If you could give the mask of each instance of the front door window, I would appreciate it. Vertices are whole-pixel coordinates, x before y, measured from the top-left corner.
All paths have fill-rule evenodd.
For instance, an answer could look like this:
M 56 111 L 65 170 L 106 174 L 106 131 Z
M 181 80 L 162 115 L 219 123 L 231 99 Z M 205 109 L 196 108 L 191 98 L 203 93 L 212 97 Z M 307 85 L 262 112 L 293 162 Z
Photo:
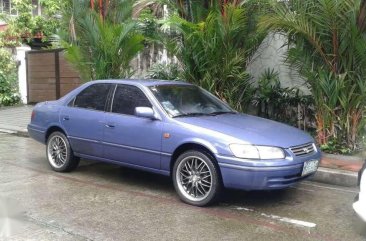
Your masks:
M 112 105 L 112 112 L 121 114 L 130 115 L 134 115 L 135 108 L 138 107 L 149 107 L 151 108 L 152 106 L 150 102 L 142 91 L 138 88 L 134 86 L 124 85 L 118 85 L 114 95 L 114 99 Z

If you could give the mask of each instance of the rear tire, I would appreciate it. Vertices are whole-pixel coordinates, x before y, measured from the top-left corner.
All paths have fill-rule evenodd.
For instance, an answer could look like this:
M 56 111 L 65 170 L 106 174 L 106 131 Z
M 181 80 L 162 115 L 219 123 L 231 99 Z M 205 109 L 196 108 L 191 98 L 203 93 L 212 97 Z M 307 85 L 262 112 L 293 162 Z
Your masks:
M 74 156 L 74 155 L 67 138 L 62 132 L 56 131 L 51 134 L 47 140 L 46 151 L 47 158 L 50 165 L 53 170 L 59 172 L 69 172 L 75 169 L 79 165 L 80 158 Z
M 172 175 L 175 189 L 182 201 L 188 204 L 196 206 L 206 206 L 216 202 L 221 189 L 221 183 L 217 166 L 211 156 L 201 151 L 191 150 L 185 152 L 178 157 L 174 165 Z

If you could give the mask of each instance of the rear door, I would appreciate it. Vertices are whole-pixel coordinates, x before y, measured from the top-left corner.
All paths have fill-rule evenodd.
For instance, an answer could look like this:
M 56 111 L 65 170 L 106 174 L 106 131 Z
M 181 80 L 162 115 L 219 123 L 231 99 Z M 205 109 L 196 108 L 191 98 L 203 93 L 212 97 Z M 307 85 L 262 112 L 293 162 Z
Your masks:
M 86 155 L 98 157 L 103 157 L 103 152 L 102 139 L 104 128 L 105 109 L 107 105 L 108 96 L 113 84 L 101 83 L 99 84 L 94 84 L 86 88 L 77 95 L 63 110 L 60 117 L 63 126 L 67 133 L 72 148 L 74 152 Z
M 142 90 L 136 86 L 130 85 L 119 84 L 116 88 L 111 106 L 111 112 L 106 113 L 105 120 L 106 122 L 104 134 L 105 154 L 108 159 L 140 166 L 156 169 L 160 169 L 160 161 L 162 134 L 162 120 L 153 120 L 146 118 L 134 116 L 135 107 L 152 107 L 152 105 Z

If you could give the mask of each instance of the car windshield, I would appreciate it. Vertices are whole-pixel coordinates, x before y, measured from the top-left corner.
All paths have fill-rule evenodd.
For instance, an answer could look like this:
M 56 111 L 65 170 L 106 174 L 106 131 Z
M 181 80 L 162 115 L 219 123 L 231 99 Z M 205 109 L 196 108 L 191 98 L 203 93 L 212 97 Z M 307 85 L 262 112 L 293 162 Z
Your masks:
M 231 108 L 208 92 L 196 86 L 190 85 L 159 85 L 150 87 L 150 89 L 167 113 L 172 117 L 196 116 L 205 115 L 215 115 L 231 113 L 236 113 Z

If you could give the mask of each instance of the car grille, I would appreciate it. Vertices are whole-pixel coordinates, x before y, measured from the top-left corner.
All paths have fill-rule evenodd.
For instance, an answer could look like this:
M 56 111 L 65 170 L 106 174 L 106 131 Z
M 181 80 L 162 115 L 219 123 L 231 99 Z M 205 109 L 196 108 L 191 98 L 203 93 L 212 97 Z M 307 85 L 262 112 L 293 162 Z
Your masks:
M 290 149 L 296 157 L 297 156 L 302 156 L 311 154 L 315 152 L 315 147 L 313 143 L 307 143 L 302 145 L 291 147 Z

